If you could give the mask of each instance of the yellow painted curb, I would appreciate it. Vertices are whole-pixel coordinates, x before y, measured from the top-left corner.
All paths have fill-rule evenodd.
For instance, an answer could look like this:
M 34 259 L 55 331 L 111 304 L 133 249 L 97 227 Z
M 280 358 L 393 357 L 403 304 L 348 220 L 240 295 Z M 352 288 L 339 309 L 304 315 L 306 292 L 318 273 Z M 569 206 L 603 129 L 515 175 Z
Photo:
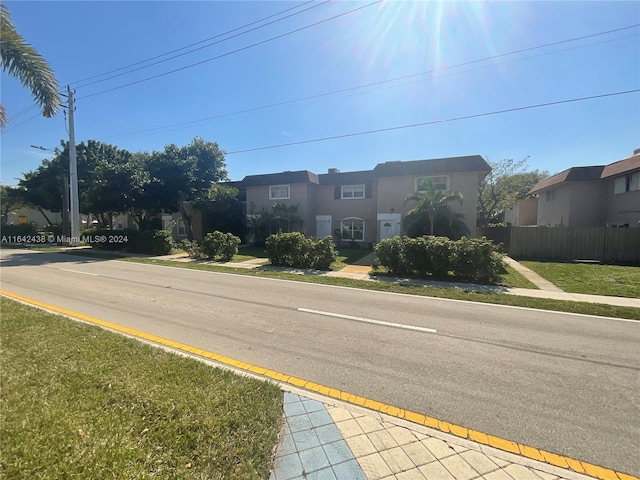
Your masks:
M 256 374 L 317 393 L 376 411 L 448 433 L 505 451 L 543 462 L 548 464 L 588 475 L 601 480 L 640 480 L 640 478 L 627 474 L 542 450 L 483 433 L 418 413 L 404 410 L 397 407 L 319 384 L 231 358 L 158 336 L 48 304 L 0 289 L 0 295 L 53 312 L 143 339 L 178 350 L 195 354 L 235 368 Z

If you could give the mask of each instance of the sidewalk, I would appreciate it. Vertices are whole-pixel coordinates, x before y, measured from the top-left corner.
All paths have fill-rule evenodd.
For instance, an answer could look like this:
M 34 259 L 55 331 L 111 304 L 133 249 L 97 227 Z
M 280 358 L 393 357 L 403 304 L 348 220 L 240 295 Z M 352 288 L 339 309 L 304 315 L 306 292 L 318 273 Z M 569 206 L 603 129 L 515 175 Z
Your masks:
M 483 480 L 580 480 L 594 478 L 634 479 L 629 476 L 618 476 L 612 471 L 543 451 L 552 461 L 594 475 L 590 477 L 567 468 L 562 468 L 511 453 L 400 419 L 302 391 L 285 391 L 283 423 L 270 480 Z M 541 451 L 530 448 L 542 456 Z
M 616 306 L 640 308 L 640 299 L 583 294 L 578 294 L 565 292 L 531 270 L 508 257 L 504 257 L 506 262 L 540 289 L 510 288 L 498 286 L 454 282 L 436 281 L 379 276 L 371 276 L 370 272 L 376 255 L 372 253 L 338 271 L 322 272 L 314 271 L 309 273 L 359 280 L 389 282 L 396 282 L 404 284 L 431 286 L 441 288 L 449 288 L 488 293 L 497 293 L 538 298 L 595 303 Z M 263 259 L 255 259 L 242 262 L 207 262 L 215 265 L 219 265 L 237 268 L 253 269 L 260 268 L 265 270 L 282 271 L 303 274 L 308 272 L 298 269 L 271 266 Z M 185 253 L 170 255 L 155 258 L 159 259 L 186 262 L 194 261 Z

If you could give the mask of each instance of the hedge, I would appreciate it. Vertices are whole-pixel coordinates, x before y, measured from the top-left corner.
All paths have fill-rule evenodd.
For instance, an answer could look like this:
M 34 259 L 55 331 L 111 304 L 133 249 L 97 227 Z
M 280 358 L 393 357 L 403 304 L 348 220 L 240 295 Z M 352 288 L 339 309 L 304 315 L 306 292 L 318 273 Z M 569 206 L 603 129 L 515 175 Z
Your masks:
M 328 236 L 324 238 L 308 238 L 299 232 L 283 233 L 281 232 L 268 237 L 266 241 L 266 248 L 270 260 L 273 265 L 297 268 L 324 270 L 329 270 L 331 265 L 337 258 L 337 251 L 332 237 Z
M 219 259 L 223 261 L 230 261 L 238 252 L 238 246 L 241 242 L 240 238 L 230 233 L 223 233 L 219 231 L 215 231 L 207 234 L 203 240 L 200 249 L 202 255 L 210 259 Z
M 431 276 L 438 278 L 447 278 L 451 273 L 458 279 L 482 282 L 497 282 L 506 271 L 506 266 L 496 246 L 485 237 L 470 239 L 464 237 L 456 242 L 444 237 L 425 236 L 416 238 L 402 237 L 397 236 L 389 239 L 385 239 L 378 243 L 375 248 L 378 263 L 387 269 L 391 274 L 420 278 Z

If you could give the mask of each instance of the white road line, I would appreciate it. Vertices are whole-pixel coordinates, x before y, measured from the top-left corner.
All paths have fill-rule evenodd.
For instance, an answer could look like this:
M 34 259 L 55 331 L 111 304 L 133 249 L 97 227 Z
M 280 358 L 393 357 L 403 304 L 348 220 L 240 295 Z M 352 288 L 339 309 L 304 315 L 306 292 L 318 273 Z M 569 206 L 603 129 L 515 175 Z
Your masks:
M 96 276 L 101 276 L 98 274 L 92 273 L 74 270 L 71 269 L 59 268 L 59 270 L 75 273 L 83 274 L 87 275 Z
M 390 327 L 423 332 L 426 333 L 435 333 L 438 332 L 434 329 L 427 328 L 410 325 L 395 323 L 360 317 L 328 312 L 314 310 L 303 308 L 298 308 L 297 311 L 315 314 L 361 322 Z

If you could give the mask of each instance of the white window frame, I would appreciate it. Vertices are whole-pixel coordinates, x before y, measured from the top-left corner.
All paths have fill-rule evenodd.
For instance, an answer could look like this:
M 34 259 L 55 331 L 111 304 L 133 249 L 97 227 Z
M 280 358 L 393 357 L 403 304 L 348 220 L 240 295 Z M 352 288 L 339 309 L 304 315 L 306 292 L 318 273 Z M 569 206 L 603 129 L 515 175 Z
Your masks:
M 450 175 L 435 175 L 433 176 L 423 176 L 415 178 L 415 191 L 419 193 L 426 191 L 419 188 L 425 179 L 433 179 L 436 187 L 443 182 L 438 182 L 437 179 L 444 179 L 445 188 L 436 188 L 441 191 L 445 191 L 450 190 Z
M 365 199 L 365 184 L 357 184 L 355 185 L 343 185 L 341 188 L 341 199 L 345 199 L 349 200 L 356 199 Z M 356 196 L 356 193 L 361 194 L 361 195 Z M 348 195 L 350 192 L 350 196 Z
M 614 194 L 620 194 L 640 190 L 640 172 L 636 172 L 624 175 L 616 178 L 614 186 Z
M 186 225 L 183 219 L 178 219 L 176 223 L 176 230 L 177 236 L 187 236 L 186 229 Z
M 365 236 L 365 222 L 363 219 L 356 217 L 349 217 L 341 220 L 340 226 L 341 236 L 343 240 L 359 242 L 364 242 Z M 345 237 L 345 231 L 350 232 L 360 232 L 360 230 L 353 229 L 352 226 L 354 221 L 361 222 L 362 226 L 361 235 L 363 237 L 358 239 L 354 238 Z M 344 228 L 350 226 L 352 228 Z
M 290 199 L 290 185 L 286 184 L 288 185 L 273 185 L 269 186 L 269 199 L 272 200 L 279 200 Z M 286 196 L 274 195 L 274 192 L 278 190 L 275 189 L 280 189 L 285 188 L 286 186 Z

